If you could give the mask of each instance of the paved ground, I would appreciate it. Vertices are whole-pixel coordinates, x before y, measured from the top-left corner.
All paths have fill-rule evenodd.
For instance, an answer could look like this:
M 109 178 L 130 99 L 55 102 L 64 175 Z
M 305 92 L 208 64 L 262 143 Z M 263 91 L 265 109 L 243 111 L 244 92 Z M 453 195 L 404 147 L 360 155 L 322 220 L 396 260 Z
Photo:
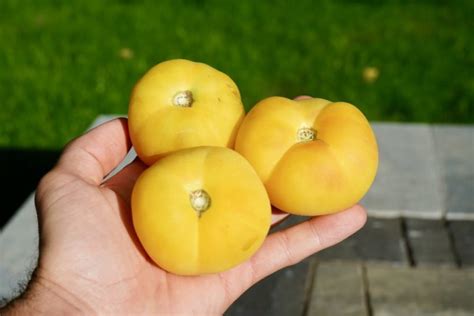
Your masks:
M 474 315 L 472 295 L 474 291 L 474 220 L 474 178 L 474 126 L 432 126 L 421 124 L 399 124 L 373 123 L 380 147 L 380 169 L 374 185 L 362 202 L 367 208 L 371 216 L 366 226 L 360 232 L 337 246 L 322 252 L 293 267 L 281 271 L 261 282 L 244 294 L 228 311 L 227 315 L 367 315 L 378 316 L 401 315 Z M 32 197 L 31 196 L 0 233 L 0 296 L 7 299 L 15 296 L 18 282 L 28 279 L 28 272 L 36 265 L 37 251 L 37 221 Z M 283 223 L 282 228 L 305 219 L 301 217 L 293 217 Z M 131 152 L 124 163 L 131 161 L 135 154 Z M 94 124 L 102 122 L 110 117 L 100 117 Z

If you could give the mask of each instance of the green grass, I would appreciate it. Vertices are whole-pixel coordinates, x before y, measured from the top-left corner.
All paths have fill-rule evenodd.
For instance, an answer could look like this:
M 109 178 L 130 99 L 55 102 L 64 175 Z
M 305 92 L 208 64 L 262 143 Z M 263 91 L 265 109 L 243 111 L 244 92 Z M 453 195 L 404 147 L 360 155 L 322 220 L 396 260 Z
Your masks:
M 207 63 L 230 75 L 240 88 L 247 110 L 259 100 L 272 95 L 292 97 L 303 94 L 350 102 L 358 106 L 370 120 L 474 123 L 474 42 L 472 38 L 474 5 L 472 1 L 398 1 L 316 1 L 311 0 L 289 1 L 177 1 L 171 0 L 149 1 L 118 1 L 0 0 L 0 147 L 58 148 L 85 129 L 99 113 L 126 113 L 130 90 L 137 79 L 151 66 L 166 59 L 185 58 Z M 381 73 L 375 82 L 367 83 L 361 75 L 365 67 L 376 67 Z M 122 48 L 130 48 L 134 57 L 127 59 L 119 55 Z

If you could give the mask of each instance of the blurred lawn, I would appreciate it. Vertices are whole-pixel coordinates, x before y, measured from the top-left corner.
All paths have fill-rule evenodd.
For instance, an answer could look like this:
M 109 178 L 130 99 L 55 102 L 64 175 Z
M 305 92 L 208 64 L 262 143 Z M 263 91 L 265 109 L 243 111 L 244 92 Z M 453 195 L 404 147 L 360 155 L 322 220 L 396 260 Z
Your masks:
M 312 1 L 213 1 L 200 0 L 120 1 L 0 0 L 0 147 L 19 147 L 57 148 L 74 136 L 82 132 L 98 113 L 126 113 L 129 93 L 134 83 L 149 67 L 163 60 L 180 57 L 205 62 L 229 74 L 239 86 L 247 109 L 260 99 L 272 95 L 292 97 L 305 94 L 354 103 L 372 120 L 474 123 L 474 44 L 472 40 L 474 1 Z M 363 77 L 365 67 L 375 67 L 380 75 L 371 83 Z

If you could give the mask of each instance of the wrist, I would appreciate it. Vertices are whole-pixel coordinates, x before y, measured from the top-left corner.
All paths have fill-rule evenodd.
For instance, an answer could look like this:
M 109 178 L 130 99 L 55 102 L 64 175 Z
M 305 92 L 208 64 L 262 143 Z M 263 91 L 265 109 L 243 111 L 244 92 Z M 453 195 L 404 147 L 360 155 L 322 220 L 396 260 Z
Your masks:
M 26 290 L 22 295 L 11 302 L 4 309 L 0 311 L 2 316 L 3 315 L 61 315 L 93 314 L 89 307 L 62 288 L 56 284 L 38 275 L 34 275 Z

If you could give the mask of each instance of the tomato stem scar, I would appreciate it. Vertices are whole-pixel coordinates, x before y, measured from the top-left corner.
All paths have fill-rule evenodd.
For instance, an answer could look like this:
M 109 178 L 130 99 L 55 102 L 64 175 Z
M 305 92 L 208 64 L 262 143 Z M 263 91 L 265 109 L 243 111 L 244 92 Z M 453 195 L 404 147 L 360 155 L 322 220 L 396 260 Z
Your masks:
M 193 101 L 193 96 L 191 91 L 187 90 L 183 91 L 181 91 L 175 94 L 173 98 L 173 105 L 181 107 L 191 107 L 194 100 Z
M 299 129 L 298 129 L 297 133 L 297 137 L 296 137 L 298 142 L 304 142 L 313 141 L 316 139 L 317 133 L 313 128 L 304 127 Z
M 191 192 L 189 196 L 190 198 L 190 202 L 192 207 L 197 213 L 199 218 L 201 217 L 202 213 L 209 209 L 209 208 L 211 204 L 211 199 L 208 193 L 204 190 L 200 189 L 201 190 L 196 190 Z

